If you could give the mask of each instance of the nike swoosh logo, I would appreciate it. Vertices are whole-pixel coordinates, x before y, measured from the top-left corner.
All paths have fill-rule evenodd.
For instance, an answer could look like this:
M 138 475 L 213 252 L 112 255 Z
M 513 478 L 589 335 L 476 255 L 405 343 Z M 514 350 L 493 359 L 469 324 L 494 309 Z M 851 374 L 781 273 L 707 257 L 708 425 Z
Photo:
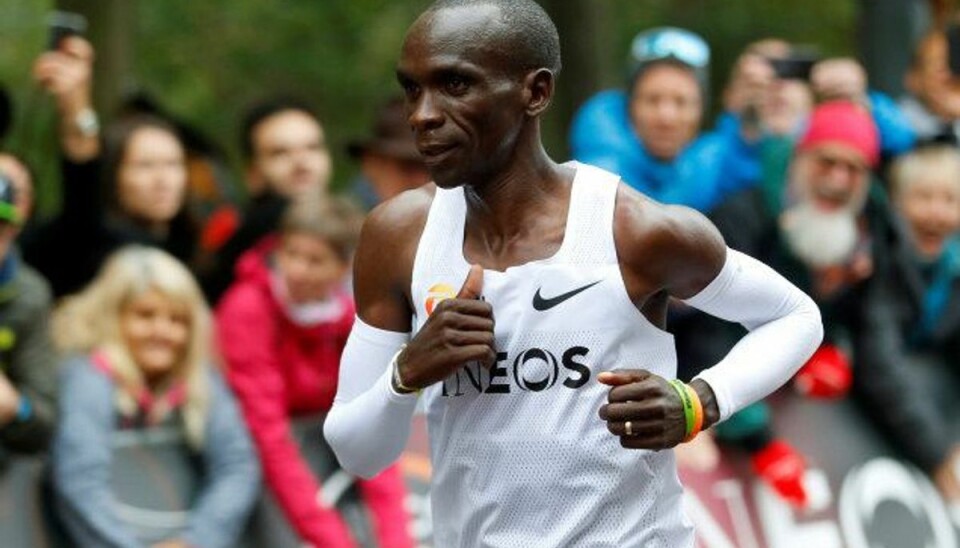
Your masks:
M 533 298 L 533 308 L 538 311 L 545 311 L 554 307 L 584 291 L 603 281 L 599 280 L 594 282 L 559 295 L 549 298 L 545 298 L 541 295 L 539 287 Z

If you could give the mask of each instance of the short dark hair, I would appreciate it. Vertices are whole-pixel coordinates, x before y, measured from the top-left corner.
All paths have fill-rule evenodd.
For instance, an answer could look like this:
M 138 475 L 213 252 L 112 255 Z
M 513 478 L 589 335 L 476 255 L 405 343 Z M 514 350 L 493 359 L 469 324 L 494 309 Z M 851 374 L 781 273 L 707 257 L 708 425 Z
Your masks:
M 513 62 L 517 64 L 516 68 L 523 71 L 541 68 L 546 68 L 558 75 L 562 66 L 559 34 L 553 21 L 540 5 L 532 0 L 437 0 L 428 9 L 426 14 L 449 8 L 476 6 L 493 6 L 498 8 L 505 31 L 503 37 L 509 45 Z
M 321 125 L 320 117 L 312 106 L 299 98 L 287 96 L 277 96 L 257 102 L 246 110 L 242 118 L 241 129 L 241 150 L 245 159 L 249 161 L 254 155 L 254 148 L 253 135 L 259 125 L 267 119 L 282 112 L 289 111 L 295 111 L 304 113 Z

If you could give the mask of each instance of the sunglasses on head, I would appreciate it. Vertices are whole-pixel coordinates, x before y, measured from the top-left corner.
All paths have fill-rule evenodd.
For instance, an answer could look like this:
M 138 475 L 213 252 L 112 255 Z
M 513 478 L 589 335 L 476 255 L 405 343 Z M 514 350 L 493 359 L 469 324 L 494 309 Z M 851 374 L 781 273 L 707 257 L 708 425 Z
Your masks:
M 674 59 L 697 69 L 703 69 L 709 64 L 710 54 L 709 47 L 701 37 L 691 32 L 682 29 L 672 28 L 662 28 L 643 32 L 635 37 L 631 46 L 631 55 L 633 62 L 639 65 L 657 60 Z

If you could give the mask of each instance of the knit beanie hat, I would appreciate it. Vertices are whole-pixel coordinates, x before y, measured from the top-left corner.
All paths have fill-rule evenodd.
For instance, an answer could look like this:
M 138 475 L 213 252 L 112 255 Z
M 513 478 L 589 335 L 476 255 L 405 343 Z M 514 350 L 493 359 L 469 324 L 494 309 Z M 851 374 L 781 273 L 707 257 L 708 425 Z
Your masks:
M 814 110 L 809 120 L 808 127 L 796 147 L 799 152 L 827 143 L 839 143 L 853 148 L 861 152 L 869 167 L 875 167 L 879 159 L 879 138 L 876 126 L 870 115 L 861 105 L 847 101 L 831 101 L 818 106 Z

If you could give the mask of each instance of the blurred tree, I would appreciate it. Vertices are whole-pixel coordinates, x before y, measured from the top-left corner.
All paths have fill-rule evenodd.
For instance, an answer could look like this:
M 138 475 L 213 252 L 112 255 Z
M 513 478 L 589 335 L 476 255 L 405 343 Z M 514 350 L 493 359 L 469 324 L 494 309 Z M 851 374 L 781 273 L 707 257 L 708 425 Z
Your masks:
M 56 0 L 57 9 L 84 15 L 88 22 L 88 37 L 96 49 L 96 57 L 94 78 L 96 83 L 94 100 L 102 116 L 108 120 L 127 87 L 131 85 L 131 70 L 135 56 L 136 46 L 134 34 L 137 26 L 136 12 L 137 0 Z
M 108 114 L 120 93 L 145 90 L 177 116 L 195 123 L 203 132 L 227 146 L 236 160 L 238 119 L 243 108 L 258 98 L 280 92 L 301 95 L 319 106 L 335 154 L 336 184 L 343 185 L 356 170 L 342 151 L 345 142 L 368 131 L 374 107 L 387 96 L 399 92 L 393 71 L 405 29 L 431 0 L 360 0 L 323 2 L 235 0 L 140 2 L 131 0 L 4 0 L 4 16 L 0 18 L 0 79 L 12 85 L 19 115 L 8 145 L 41 161 L 49 157 L 52 119 L 47 102 L 37 96 L 28 76 L 32 61 L 45 45 L 47 11 L 56 5 L 86 13 L 91 21 L 90 34 L 98 48 L 98 102 Z M 637 32 L 654 26 L 671 25 L 688 28 L 703 35 L 713 48 L 711 72 L 715 98 L 737 56 L 750 41 L 774 35 L 799 43 L 816 44 L 824 54 L 855 54 L 858 50 L 856 30 L 861 5 L 911 0 L 838 0 L 830 3 L 801 0 L 541 0 L 560 27 L 565 65 L 554 107 L 546 120 L 544 136 L 549 150 L 558 158 L 566 158 L 566 128 L 575 109 L 589 94 L 622 82 L 628 44 Z M 865 36 L 879 35 L 892 48 L 909 48 L 871 25 Z
M 932 19 L 931 7 L 940 10 L 941 6 L 931 6 L 931 4 L 945 4 L 945 2 L 934 0 L 860 0 L 861 13 L 859 25 L 860 50 L 873 87 L 895 96 L 901 96 L 904 90 L 903 77 L 910 64 L 914 47 L 922 35 L 930 25 Z

